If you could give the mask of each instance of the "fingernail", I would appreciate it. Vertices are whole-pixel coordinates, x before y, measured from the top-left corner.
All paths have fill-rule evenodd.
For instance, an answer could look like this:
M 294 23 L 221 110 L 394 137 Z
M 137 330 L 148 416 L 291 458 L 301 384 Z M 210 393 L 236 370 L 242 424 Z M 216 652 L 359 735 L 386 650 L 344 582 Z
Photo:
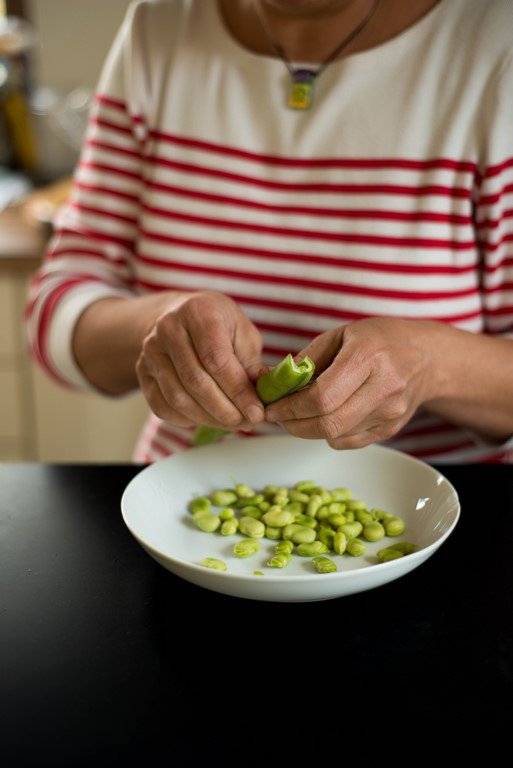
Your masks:
M 258 407 L 257 405 L 250 405 L 247 410 L 247 415 L 249 419 L 252 423 L 257 423 L 261 421 L 264 414 L 263 409 Z

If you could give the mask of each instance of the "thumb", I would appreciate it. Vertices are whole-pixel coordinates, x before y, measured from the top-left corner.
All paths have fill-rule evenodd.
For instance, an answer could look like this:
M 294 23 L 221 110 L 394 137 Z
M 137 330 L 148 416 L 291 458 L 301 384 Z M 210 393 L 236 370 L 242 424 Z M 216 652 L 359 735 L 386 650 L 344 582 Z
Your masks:
M 311 343 L 300 351 L 294 358 L 296 362 L 307 356 L 311 358 L 315 365 L 315 375 L 317 376 L 329 367 L 336 356 L 342 347 L 344 326 L 339 327 L 325 332 L 314 338 Z

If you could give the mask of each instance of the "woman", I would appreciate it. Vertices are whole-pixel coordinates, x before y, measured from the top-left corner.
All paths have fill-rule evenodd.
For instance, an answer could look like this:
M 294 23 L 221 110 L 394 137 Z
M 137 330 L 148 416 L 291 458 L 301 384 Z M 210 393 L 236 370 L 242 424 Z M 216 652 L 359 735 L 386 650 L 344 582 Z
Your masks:
M 104 68 L 71 199 L 59 219 L 45 264 L 35 280 L 27 312 L 32 350 L 41 364 L 61 382 L 118 396 L 140 386 L 153 412 L 134 453 L 144 463 L 188 446 L 192 429 L 199 424 L 222 427 L 237 433 L 284 430 L 301 438 L 324 439 L 335 449 L 356 448 L 379 440 L 430 461 L 506 461 L 513 428 L 513 62 L 513 4 L 508 0 L 160 0 L 132 5 Z M 273 364 L 290 351 L 313 357 L 319 377 L 312 386 L 263 410 L 252 384 L 262 364 Z

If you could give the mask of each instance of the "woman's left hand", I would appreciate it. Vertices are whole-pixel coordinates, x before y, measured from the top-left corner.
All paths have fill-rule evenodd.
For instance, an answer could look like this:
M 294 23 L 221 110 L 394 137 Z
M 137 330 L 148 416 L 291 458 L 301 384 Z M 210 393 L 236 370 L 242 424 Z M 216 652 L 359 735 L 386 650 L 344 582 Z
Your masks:
M 436 395 L 437 366 L 434 359 L 436 352 L 436 322 L 391 318 L 369 318 L 332 329 L 315 338 L 297 357 L 310 356 L 315 363 L 318 375 L 315 382 L 302 391 L 282 399 L 266 408 L 266 420 L 279 423 L 290 435 L 310 439 L 325 439 L 331 447 L 338 449 L 359 448 L 374 442 L 389 439 L 407 423 L 419 405 Z

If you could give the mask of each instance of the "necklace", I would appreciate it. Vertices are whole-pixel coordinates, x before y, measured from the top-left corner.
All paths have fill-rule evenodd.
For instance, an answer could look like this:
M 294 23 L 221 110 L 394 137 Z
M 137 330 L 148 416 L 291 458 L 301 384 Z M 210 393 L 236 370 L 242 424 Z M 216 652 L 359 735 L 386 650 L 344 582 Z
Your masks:
M 291 76 L 291 85 L 287 104 L 291 109 L 306 110 L 312 106 L 315 81 L 340 52 L 359 34 L 370 21 L 378 7 L 379 0 L 374 0 L 372 7 L 362 21 L 341 42 L 320 65 L 317 70 L 302 68 L 294 68 L 286 56 L 282 46 L 275 42 L 258 7 L 258 1 L 255 5 L 256 14 L 264 32 L 274 50 L 285 64 Z

